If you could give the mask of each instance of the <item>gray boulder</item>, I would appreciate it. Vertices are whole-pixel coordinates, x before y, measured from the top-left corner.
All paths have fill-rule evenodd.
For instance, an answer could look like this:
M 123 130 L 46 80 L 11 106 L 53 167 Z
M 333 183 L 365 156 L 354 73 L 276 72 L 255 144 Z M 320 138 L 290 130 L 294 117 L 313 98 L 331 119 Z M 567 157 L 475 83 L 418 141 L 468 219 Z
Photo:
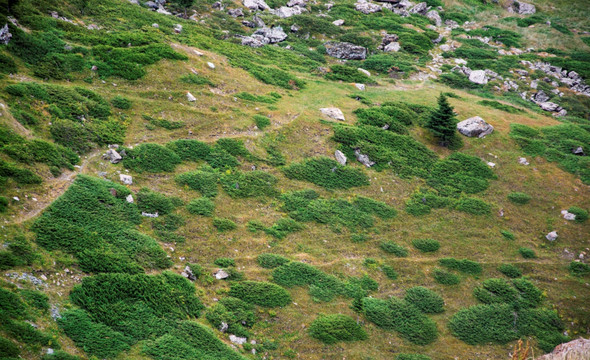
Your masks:
M 335 154 L 335 158 L 339 164 L 340 163 L 341 165 L 345 165 L 347 161 L 347 159 L 343 152 L 339 151 L 341 150 L 336 150 Z
M 322 114 L 328 117 L 337 120 L 342 121 L 346 120 L 342 112 L 339 108 L 331 107 L 329 108 L 321 108 L 319 109 Z
M 382 7 L 376 4 L 368 2 L 369 1 L 363 0 L 359 0 L 355 5 L 355 9 L 365 14 L 368 14 L 377 12 L 382 11 Z
M 414 14 L 426 15 L 428 6 L 426 2 L 422 2 L 412 7 L 409 11 L 409 13 Z
M 122 160 L 122 156 L 115 150 L 114 149 L 110 149 L 103 155 L 103 159 L 110 161 L 112 164 L 116 164 L 120 162 Z
M 258 48 L 268 44 L 268 41 L 263 36 L 257 35 L 251 35 L 253 36 L 248 36 L 242 37 L 241 44 L 245 46 L 249 46 L 254 48 Z
M 231 16 L 235 18 L 238 17 L 243 17 L 244 15 L 243 10 L 240 8 L 236 8 L 238 9 L 229 9 L 227 13 Z
M 120 174 L 120 180 L 123 184 L 127 185 L 131 185 L 133 183 L 132 178 L 132 176 L 123 174 Z
M 558 104 L 551 102 L 543 102 L 538 105 L 545 111 L 552 112 L 557 112 L 561 110 L 561 108 Z
M 195 281 L 197 278 L 192 271 L 190 267 L 190 266 L 187 265 L 184 269 L 184 270 L 181 274 L 181 275 L 190 280 Z
M 442 20 L 439 14 L 436 10 L 431 10 L 426 13 L 426 17 L 434 22 L 437 27 L 440 27 L 442 24 Z
M 543 90 L 539 90 L 538 92 L 531 96 L 531 99 L 536 103 L 542 103 L 547 102 L 550 98 Z
M 345 22 L 345 20 L 339 19 L 332 22 L 332 24 L 334 24 L 336 26 L 342 26 Z
M 271 13 L 281 18 L 288 18 L 293 16 L 302 14 L 302 13 L 308 11 L 304 8 L 296 5 L 297 6 L 289 7 L 283 6 L 278 9 L 274 10 L 271 10 Z
M 216 279 L 219 280 L 225 279 L 229 277 L 229 274 L 225 271 L 223 269 L 219 269 L 213 274 Z
M 307 0 L 290 0 L 287 4 L 288 8 L 289 7 L 297 6 L 304 7 L 307 5 Z
M 485 71 L 483 70 L 473 70 L 469 75 L 469 81 L 479 84 L 487 84 L 488 80 L 488 76 L 487 76 Z
M 5 24 L 5 26 L 0 29 L 0 43 L 5 44 L 5 45 L 9 43 L 12 37 L 12 35 L 10 32 L 7 24 Z
M 552 231 L 546 235 L 546 239 L 550 241 L 555 241 L 558 237 L 558 235 L 556 231 Z
M 355 149 L 354 153 L 356 157 L 357 161 L 359 161 L 359 162 L 367 167 L 371 167 L 376 164 L 375 162 L 370 160 L 369 156 L 360 152 L 360 149 Z
M 287 37 L 287 34 L 283 30 L 281 26 L 277 26 L 272 28 L 264 27 L 255 31 L 253 35 L 259 35 L 268 40 L 268 43 L 276 43 L 284 41 Z
M 363 60 L 367 57 L 367 52 L 366 48 L 346 42 L 341 42 L 329 41 L 324 44 L 326 51 L 329 56 L 335 57 L 340 59 L 351 60 Z
M 582 147 L 583 146 L 580 146 L 572 150 L 572 154 L 580 156 L 585 156 L 585 153 Z
M 535 14 L 536 10 L 535 6 L 531 4 L 519 1 L 514 1 L 509 9 L 509 12 L 511 8 L 513 13 L 514 12 L 519 14 L 526 15 Z
M 397 42 L 392 42 L 385 46 L 383 50 L 385 52 L 397 52 L 401 49 L 401 45 Z
M 493 126 L 484 121 L 481 117 L 476 116 L 457 123 L 457 130 L 462 134 L 468 137 L 477 137 L 481 138 L 487 135 L 492 133 L 494 129 Z
M 264 0 L 243 0 L 243 5 L 248 8 L 255 11 L 258 10 L 270 10 L 270 7 L 266 4 Z

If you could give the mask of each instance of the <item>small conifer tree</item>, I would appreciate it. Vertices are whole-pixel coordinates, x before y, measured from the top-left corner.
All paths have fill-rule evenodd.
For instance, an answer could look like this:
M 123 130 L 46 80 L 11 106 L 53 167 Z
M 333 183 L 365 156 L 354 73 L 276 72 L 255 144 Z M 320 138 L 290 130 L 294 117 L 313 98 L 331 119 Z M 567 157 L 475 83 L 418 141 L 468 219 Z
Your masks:
M 461 141 L 457 136 L 456 131 L 456 126 L 457 122 L 454 111 L 449 103 L 445 94 L 441 94 L 438 99 L 438 107 L 431 115 L 425 126 L 439 141 L 440 145 L 445 147 L 456 148 L 460 147 Z

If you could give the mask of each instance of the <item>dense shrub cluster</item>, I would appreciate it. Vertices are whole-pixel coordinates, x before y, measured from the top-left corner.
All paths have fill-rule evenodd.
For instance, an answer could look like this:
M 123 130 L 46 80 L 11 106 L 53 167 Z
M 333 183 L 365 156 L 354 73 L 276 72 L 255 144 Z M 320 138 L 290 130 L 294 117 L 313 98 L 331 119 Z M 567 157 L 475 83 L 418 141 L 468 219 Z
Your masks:
M 15 267 L 15 266 L 30 265 L 35 261 L 40 258 L 39 254 L 35 252 L 27 239 L 22 235 L 17 235 L 5 242 L 5 249 L 0 252 L 0 270 L 6 270 Z
M 510 264 L 503 264 L 499 266 L 498 266 L 497 270 L 506 276 L 510 278 L 517 278 L 522 276 L 522 272 L 519 268 L 514 265 Z
M 440 295 L 433 291 L 429 289 L 419 286 L 407 289 L 404 298 L 404 300 L 414 305 L 420 310 L 425 313 L 432 314 L 436 313 L 440 313 L 444 311 L 444 301 Z
M 127 168 L 131 169 L 137 172 L 150 172 L 154 173 L 159 172 L 170 172 L 174 170 L 177 165 L 181 163 L 181 158 L 173 151 L 168 148 L 158 144 L 152 143 L 143 143 L 132 149 L 126 149 L 127 155 L 123 160 L 123 165 Z
M 522 113 L 525 111 L 521 109 L 514 107 L 510 105 L 504 104 L 497 101 L 491 100 L 482 100 L 478 102 L 478 104 L 490 107 L 510 113 L 515 114 Z
M 531 196 L 525 193 L 519 192 L 512 192 L 507 195 L 507 198 L 513 203 L 521 205 L 526 204 L 531 200 Z
M 253 326 L 256 320 L 256 316 L 254 312 L 254 306 L 240 299 L 232 297 L 226 297 L 217 302 L 217 303 L 207 310 L 205 316 L 211 325 L 215 328 L 220 329 L 226 325 L 227 327 L 226 331 L 237 336 L 248 337 L 249 334 L 247 329 Z
M 573 206 L 568 209 L 568 212 L 574 214 L 575 216 L 575 222 L 578 223 L 582 223 L 586 221 L 589 217 L 588 211 L 578 207 L 574 206 Z
M 493 172 L 480 158 L 456 152 L 452 154 L 445 159 L 438 162 L 434 165 L 429 177 L 427 180 L 428 185 L 437 190 L 440 195 L 447 196 L 456 196 L 461 193 L 472 194 L 480 192 L 486 189 L 489 185 L 488 180 L 497 178 Z
M 520 247 L 518 251 L 522 257 L 528 259 L 532 259 L 537 257 L 535 252 L 531 249 L 523 247 Z
M 572 123 L 565 123 L 559 125 L 540 128 L 535 128 L 519 124 L 511 124 L 511 130 L 510 135 L 522 149 L 528 155 L 545 157 L 548 161 L 557 162 L 561 168 L 580 177 L 585 184 L 590 184 L 590 161 L 587 157 L 572 155 L 572 150 L 580 146 L 585 147 L 590 141 L 590 132 L 579 125 Z
M 439 260 L 439 264 L 444 267 L 462 272 L 467 274 L 476 275 L 480 274 L 482 272 L 482 268 L 480 264 L 474 261 L 466 259 L 462 259 L 460 260 L 452 258 L 444 258 Z
M 291 261 L 287 258 L 280 255 L 269 253 L 265 253 L 267 254 L 262 254 L 258 255 L 257 260 L 258 264 L 262 267 L 264 268 L 271 269 L 281 266 Z
M 332 227 L 340 225 L 345 226 L 351 229 L 358 228 L 368 228 L 374 225 L 374 215 L 384 219 L 393 218 L 396 214 L 396 210 L 386 204 L 372 199 L 361 197 L 357 197 L 351 202 L 341 199 L 321 199 L 315 191 L 311 190 L 290 192 L 282 195 L 283 209 L 295 220 L 304 222 L 313 221 L 323 224 L 330 224 Z
M 253 117 L 254 122 L 258 129 L 262 130 L 271 124 L 269 118 L 265 116 L 256 114 Z
M 436 252 L 440 247 L 440 243 L 437 241 L 433 239 L 417 239 L 412 241 L 412 245 L 417 249 L 425 253 Z
M 406 257 L 408 254 L 408 249 L 391 241 L 385 241 L 380 244 L 380 248 L 384 251 L 388 253 L 393 254 L 398 257 Z
M 179 139 L 167 143 L 166 146 L 167 147 L 174 152 L 183 160 L 190 161 L 194 161 L 205 160 L 211 151 L 211 146 L 203 142 L 197 140 L 185 139 Z
M 218 192 L 218 188 L 217 184 L 218 176 L 216 172 L 211 171 L 207 171 L 207 169 L 204 169 L 180 174 L 175 177 L 175 181 L 180 185 L 185 185 L 194 190 L 198 191 L 205 197 L 211 198 L 217 196 Z
M 338 64 L 330 66 L 330 72 L 326 73 L 325 77 L 326 79 L 338 81 L 339 80 L 346 82 L 357 83 L 370 84 L 375 82 L 366 75 L 358 70 L 357 71 L 357 67 L 353 67 L 344 65 L 339 65 Z
M 309 285 L 310 294 L 315 301 L 330 301 L 335 297 L 340 295 L 358 299 L 368 295 L 369 292 L 377 290 L 378 286 L 377 282 L 366 276 L 359 278 L 350 278 L 347 282 L 343 281 L 336 277 L 325 273 L 313 266 L 299 262 L 289 262 L 275 268 L 272 273 L 273 281 L 282 286 L 288 287 Z
M 234 198 L 274 196 L 278 194 L 277 190 L 274 187 L 279 180 L 273 175 L 263 171 L 255 170 L 247 172 L 237 171 L 228 171 L 222 174 L 220 178 L 221 186 L 228 195 Z
M 401 337 L 417 345 L 427 345 L 437 340 L 438 334 L 435 322 L 422 313 L 419 309 L 410 303 L 404 300 L 393 297 L 386 300 L 374 298 L 366 298 L 362 299 L 362 311 L 366 318 L 382 329 L 397 331 Z
M 138 264 L 143 267 L 156 268 L 165 268 L 171 265 L 171 261 L 153 238 L 139 232 L 133 228 L 142 221 L 136 204 L 128 203 L 124 198 L 131 193 L 126 187 L 111 182 L 82 175 L 78 177 L 66 192 L 51 205 L 35 223 L 33 229 L 37 235 L 37 243 L 49 250 L 62 250 L 80 257 L 90 256 L 93 262 L 105 258 L 104 264 L 117 264 L 116 268 L 101 270 L 118 271 L 122 268 L 136 269 Z M 119 254 L 114 259 L 112 254 Z M 127 265 L 121 263 L 126 261 Z
M 291 301 L 291 295 L 283 288 L 275 284 L 266 282 L 248 281 L 243 281 L 232 284 L 229 293 L 229 295 L 237 298 L 249 303 L 265 307 L 282 307 L 288 305 Z
M 515 279 L 510 283 L 503 279 L 494 279 L 486 279 L 480 287 L 474 288 L 474 296 L 481 302 L 486 304 L 501 303 L 509 304 L 517 310 L 520 309 L 536 307 L 542 302 L 543 296 L 541 291 L 528 280 L 523 278 Z
M 382 264 L 381 269 L 387 278 L 394 280 L 398 278 L 398 274 L 397 273 L 393 267 L 389 265 L 383 265 Z
M 215 217 L 213 220 L 213 225 L 217 230 L 221 232 L 233 230 L 237 228 L 237 227 L 236 223 L 229 219 L 225 218 L 219 218 Z
M 288 234 L 302 230 L 304 227 L 303 225 L 291 218 L 281 218 L 268 228 L 262 223 L 256 220 L 248 222 L 247 226 L 249 230 L 253 232 L 262 231 L 278 239 L 284 239 Z
M 331 314 L 318 317 L 312 323 L 309 328 L 310 337 L 311 336 L 327 344 L 333 344 L 340 341 L 344 341 L 348 342 L 353 341 L 367 340 L 367 335 L 363 328 L 352 318 L 349 316 L 341 314 Z
M 468 198 L 461 198 L 456 204 L 456 209 L 460 211 L 475 215 L 486 215 L 491 213 L 491 206 L 484 201 L 480 199 L 476 198 L 472 198 L 466 197 Z
M 569 266 L 569 270 L 572 275 L 580 277 L 585 276 L 590 274 L 590 265 L 580 262 L 575 261 L 571 262 Z
M 364 186 L 369 184 L 368 177 L 361 170 L 340 165 L 337 161 L 324 157 L 319 157 L 306 160 L 300 163 L 295 163 L 281 169 L 288 178 L 310 182 L 328 189 L 347 189 L 359 186 Z
M 196 199 L 192 200 L 188 203 L 186 207 L 189 213 L 196 215 L 208 216 L 212 216 L 213 212 L 215 208 L 215 205 L 213 201 L 206 197 Z
M 460 283 L 460 279 L 458 275 L 454 274 L 443 269 L 437 268 L 433 270 L 432 274 L 435 281 L 440 284 L 447 285 L 456 285 Z

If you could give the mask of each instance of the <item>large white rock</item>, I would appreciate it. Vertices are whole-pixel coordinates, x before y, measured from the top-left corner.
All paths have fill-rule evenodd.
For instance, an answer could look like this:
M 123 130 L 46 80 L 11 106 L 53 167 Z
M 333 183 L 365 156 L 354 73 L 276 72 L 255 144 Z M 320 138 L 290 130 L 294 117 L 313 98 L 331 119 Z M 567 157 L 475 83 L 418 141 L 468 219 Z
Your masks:
M 195 102 L 197 99 L 189 92 L 187 92 L 187 100 L 190 102 Z
M 555 241 L 558 237 L 558 235 L 556 231 L 552 231 L 546 235 L 546 239 L 550 241 Z
M 481 138 L 493 132 L 494 129 L 493 126 L 484 121 L 481 117 L 476 116 L 457 123 L 457 130 L 462 134 L 469 137 L 477 137 Z
M 488 76 L 487 76 L 485 71 L 483 70 L 473 70 L 469 76 L 469 80 L 474 83 L 481 84 L 487 84 L 488 80 Z
M 271 13 L 281 18 L 288 18 L 293 16 L 302 14 L 302 13 L 308 11 L 304 8 L 296 5 L 297 6 L 289 7 L 284 7 L 286 6 L 280 7 L 281 8 L 275 10 L 271 10 Z
M 365 84 L 359 83 L 355 83 L 355 87 L 359 90 L 361 91 L 365 91 L 366 88 Z
M 324 115 L 328 117 L 332 118 L 336 120 L 342 121 L 346 120 L 342 112 L 339 108 L 331 107 L 329 108 L 320 108 L 320 112 Z
M 391 42 L 384 47 L 383 51 L 386 52 L 398 52 L 401 48 L 400 44 L 397 42 Z
M 371 73 L 369 71 L 362 68 L 358 68 L 356 69 L 365 75 L 369 77 L 371 76 Z
M 339 164 L 340 163 L 341 165 L 345 165 L 347 161 L 347 159 L 343 152 L 339 151 L 341 150 L 336 150 L 335 153 L 335 157 Z
M 127 185 L 131 185 L 133 183 L 132 178 L 132 176 L 123 174 L 120 174 L 120 180 L 123 184 Z
M 244 0 L 243 3 L 244 6 L 252 10 L 270 10 L 270 7 L 266 4 L 264 0 Z
M 231 342 L 234 344 L 241 345 L 247 342 L 247 338 L 243 337 L 239 337 L 232 334 L 229 335 L 230 342 Z
M 332 25 L 338 26 L 342 26 L 345 22 L 345 20 L 339 19 L 337 20 L 336 20 L 332 22 L 334 24 Z
M 436 10 L 431 10 L 427 12 L 425 16 L 429 19 L 433 21 L 434 21 L 436 26 L 439 27 L 442 25 L 442 20 L 439 14 Z
M 229 277 L 229 274 L 225 271 L 223 269 L 219 269 L 214 273 L 214 277 L 218 280 L 220 280 L 225 279 Z
M 126 197 L 126 201 L 129 203 L 134 203 L 134 199 L 132 195 L 130 194 Z
M 376 4 L 368 2 L 365 0 L 358 0 L 358 1 L 355 5 L 355 9 L 365 14 L 368 14 L 376 12 L 382 11 L 382 7 Z

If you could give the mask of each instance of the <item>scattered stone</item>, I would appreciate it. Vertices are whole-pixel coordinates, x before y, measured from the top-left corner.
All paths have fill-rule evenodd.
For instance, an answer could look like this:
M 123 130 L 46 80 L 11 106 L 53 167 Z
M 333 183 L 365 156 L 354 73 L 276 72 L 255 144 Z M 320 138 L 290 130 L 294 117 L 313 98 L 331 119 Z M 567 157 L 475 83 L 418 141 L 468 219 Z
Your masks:
M 270 7 L 266 4 L 264 0 L 243 0 L 243 5 L 248 8 L 255 11 L 258 10 L 270 10 Z
M 496 164 L 492 162 L 487 162 L 487 165 L 492 168 L 495 168 Z
M 130 194 L 126 196 L 126 201 L 129 203 L 134 203 L 134 199 L 132 195 Z
M 421 2 L 416 5 L 409 10 L 409 13 L 414 14 L 426 15 L 428 6 L 426 2 Z
M 335 155 L 336 160 L 342 165 L 346 165 L 347 159 L 343 152 L 339 151 L 341 150 L 336 150 Z
M 290 31 L 293 32 L 297 32 L 301 29 L 300 28 L 297 24 L 293 24 L 290 28 Z
M 364 14 L 368 14 L 377 12 L 382 11 L 382 7 L 376 4 L 368 2 L 367 0 L 358 0 L 356 4 L 355 3 L 355 8 L 356 10 L 361 12 Z
M 453 29 L 458 28 L 459 26 L 459 25 L 456 21 L 452 20 L 445 20 L 445 24 L 448 28 Z
M 122 183 L 126 185 L 132 185 L 133 181 L 132 180 L 132 176 L 123 174 L 120 174 L 119 176 Z
M 354 84 L 357 89 L 361 91 L 365 91 L 366 88 L 365 84 L 357 83 Z
M 60 313 L 59 308 L 58 308 L 54 305 L 52 305 L 50 309 L 50 314 L 53 320 L 55 321 L 60 318 L 62 317 Z
M 12 37 L 12 35 L 9 30 L 8 24 L 6 23 L 0 30 L 0 43 L 3 44 L 7 45 L 10 41 Z
M 197 100 L 196 97 L 195 97 L 189 92 L 187 92 L 186 97 L 187 95 L 187 100 L 190 102 L 195 102 Z
M 351 60 L 363 60 L 367 57 L 367 52 L 366 48 L 346 42 L 329 41 L 324 44 L 326 51 L 329 56 L 335 57 L 340 59 Z
M 298 6 L 290 7 L 283 6 L 278 9 L 274 10 L 270 10 L 271 13 L 279 17 L 280 18 L 288 18 L 293 16 L 302 14 L 302 13 L 308 11 L 303 7 Z
M 175 33 L 179 34 L 181 33 L 183 29 L 182 25 L 178 24 L 175 24 L 173 28 L 173 29 L 175 32 Z
M 580 156 L 585 156 L 585 154 L 583 148 L 580 146 L 572 150 L 572 154 Z
M 439 14 L 436 10 L 429 10 L 425 15 L 427 18 L 433 21 L 434 21 L 436 26 L 439 27 L 442 25 L 442 20 Z
M 225 279 L 229 277 L 229 274 L 225 271 L 223 269 L 219 269 L 213 274 L 216 279 L 219 280 Z
M 154 218 L 158 218 L 159 216 L 158 212 L 152 213 L 142 212 L 141 215 L 145 217 Z
M 561 213 L 562 214 L 564 219 L 570 221 L 574 221 L 576 217 L 576 215 L 567 211 L 568 210 L 562 210 Z
M 155 23 L 154 24 L 153 22 L 152 27 L 158 29 L 159 28 L 159 24 Z
M 342 26 L 345 22 L 344 20 L 340 19 L 336 20 L 331 23 L 336 26 Z
M 243 337 L 239 337 L 232 334 L 229 335 L 230 342 L 237 345 L 241 345 L 247 342 L 247 338 Z
M 384 53 L 385 52 L 397 52 L 401 49 L 401 45 L 397 42 L 392 42 L 388 44 L 383 48 Z
M 224 332 L 227 331 L 228 327 L 228 324 L 224 322 L 223 321 L 220 325 L 219 330 L 220 332 Z
M 13 200 L 19 202 L 20 201 L 19 197 L 15 196 L 12 198 Z
M 555 241 L 558 237 L 558 235 L 556 231 L 552 231 L 546 235 L 546 239 L 549 241 Z
M 103 155 L 103 159 L 110 161 L 112 164 L 116 164 L 120 162 L 122 160 L 122 156 L 115 150 L 114 149 L 110 149 Z
M 207 62 L 207 66 L 211 69 L 215 69 L 215 65 L 211 62 Z
M 214 2 L 211 7 L 214 9 L 222 11 L 224 9 L 223 4 L 219 1 L 215 2 Z
M 522 157 L 519 157 L 519 164 L 521 164 L 527 166 L 529 165 L 529 163 L 526 158 Z
M 369 156 L 365 154 L 361 154 L 360 149 L 355 149 L 354 153 L 356 157 L 357 161 L 359 161 L 359 162 L 367 167 L 371 167 L 376 164 L 375 163 L 375 162 L 370 160 Z
M 473 70 L 469 75 L 469 81 L 479 84 L 487 84 L 488 80 L 488 76 L 487 76 L 485 71 L 483 70 Z
M 551 98 L 542 90 L 539 90 L 538 92 L 531 96 L 531 100 L 536 103 L 538 104 L 546 102 Z
M 477 116 L 465 120 L 458 123 L 457 126 L 458 131 L 462 134 L 469 137 L 477 137 L 481 138 L 487 135 L 492 133 L 494 129 L 493 126 L 484 121 L 481 117 Z
M 509 12 L 514 12 L 518 14 L 527 15 L 533 14 L 537 11 L 534 5 L 519 1 L 514 1 L 508 9 Z
M 181 275 L 188 279 L 192 281 L 194 281 L 197 279 L 196 277 L 188 265 L 184 268 L 184 269 Z
M 240 8 L 236 8 L 238 9 L 229 9 L 227 13 L 231 16 L 235 18 L 239 17 L 243 17 L 244 15 L 243 10 Z
M 346 120 L 342 112 L 339 108 L 331 107 L 329 108 L 321 108 L 319 109 L 322 114 L 328 117 L 337 120 L 342 121 Z
M 287 35 L 283 30 L 281 26 L 277 26 L 272 28 L 264 27 L 255 31 L 254 35 L 262 35 L 266 40 L 267 38 L 269 43 L 276 43 L 284 41 L 287 37 Z

